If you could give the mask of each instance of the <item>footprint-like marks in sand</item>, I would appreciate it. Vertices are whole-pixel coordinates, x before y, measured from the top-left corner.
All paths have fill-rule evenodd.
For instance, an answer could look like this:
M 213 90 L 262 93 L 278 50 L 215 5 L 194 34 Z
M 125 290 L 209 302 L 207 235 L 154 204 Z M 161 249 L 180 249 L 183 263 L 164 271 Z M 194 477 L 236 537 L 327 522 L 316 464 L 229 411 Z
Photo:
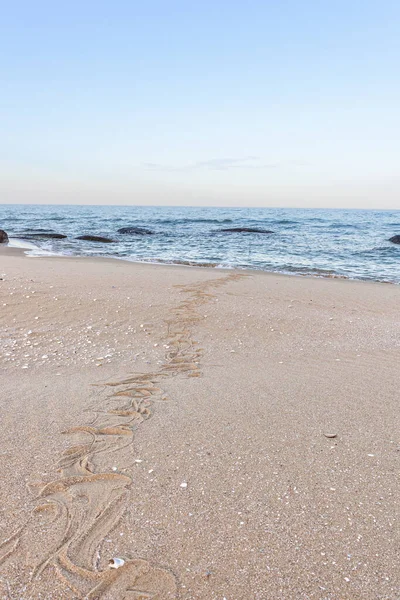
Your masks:
M 111 558 L 102 551 L 104 539 L 124 516 L 129 488 L 133 482 L 132 476 L 106 470 L 101 465 L 104 455 L 117 456 L 121 471 L 130 465 L 121 465 L 123 450 L 133 442 L 135 431 L 150 417 L 154 401 L 163 399 L 162 382 L 182 374 L 187 377 L 199 377 L 202 352 L 192 340 L 193 329 L 203 318 L 197 310 L 211 300 L 219 287 L 245 276 L 237 273 L 187 286 L 177 286 L 186 297 L 170 313 L 167 322 L 167 335 L 164 341 L 167 351 L 163 365 L 155 372 L 132 375 L 123 380 L 106 384 L 105 389 L 113 392 L 93 407 L 94 418 L 90 424 L 80 424 L 63 433 L 70 437 L 72 445 L 63 453 L 57 464 L 59 475 L 52 481 L 40 487 L 36 506 L 26 524 L 0 545 L 0 566 L 18 579 L 18 565 L 25 565 L 25 572 L 29 571 L 29 580 L 16 585 L 11 577 L 2 580 L 8 582 L 6 591 L 11 599 L 13 586 L 20 597 L 27 598 L 38 597 L 45 572 L 50 569 L 57 575 L 57 589 L 64 589 L 62 598 L 144 600 L 149 598 L 160 600 L 177 598 L 177 579 L 172 572 L 144 560 L 127 557 L 119 569 L 111 569 L 108 562 Z

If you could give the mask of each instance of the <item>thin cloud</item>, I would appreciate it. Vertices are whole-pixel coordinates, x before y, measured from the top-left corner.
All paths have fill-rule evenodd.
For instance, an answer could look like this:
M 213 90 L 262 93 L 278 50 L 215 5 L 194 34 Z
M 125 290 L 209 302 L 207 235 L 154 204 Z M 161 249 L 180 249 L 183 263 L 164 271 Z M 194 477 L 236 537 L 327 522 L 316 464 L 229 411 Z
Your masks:
M 249 156 L 250 157 L 238 158 L 220 158 L 210 159 L 206 161 L 201 161 L 194 164 L 192 168 L 199 169 L 224 170 L 241 167 L 248 167 L 253 162 L 259 160 L 259 157 Z
M 159 171 L 180 172 L 187 172 L 199 170 L 224 171 L 238 169 L 269 169 L 278 167 L 278 164 L 264 164 L 260 162 L 260 158 L 256 156 L 246 156 L 248 157 L 236 158 L 214 158 L 207 160 L 197 162 L 187 165 L 176 166 L 150 162 L 143 163 L 144 167 L 149 170 Z

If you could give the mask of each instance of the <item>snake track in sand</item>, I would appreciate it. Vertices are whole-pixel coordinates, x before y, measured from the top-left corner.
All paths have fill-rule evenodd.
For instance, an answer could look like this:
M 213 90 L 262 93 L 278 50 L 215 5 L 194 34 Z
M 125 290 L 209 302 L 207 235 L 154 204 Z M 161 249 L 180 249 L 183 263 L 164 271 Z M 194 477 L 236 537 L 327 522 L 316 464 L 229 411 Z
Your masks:
M 125 564 L 118 569 L 111 569 L 101 560 L 100 549 L 104 538 L 117 524 L 125 513 L 128 490 L 132 483 L 132 477 L 119 473 L 99 470 L 96 460 L 101 455 L 120 452 L 133 442 L 135 431 L 150 416 L 153 402 L 163 396 L 162 381 L 182 374 L 188 377 L 199 377 L 202 350 L 197 348 L 192 338 L 193 327 L 202 319 L 197 309 L 214 297 L 213 291 L 246 275 L 231 274 L 221 278 L 190 285 L 175 286 L 187 296 L 170 313 L 167 323 L 168 331 L 165 344 L 168 348 L 164 363 L 158 370 L 150 373 L 132 375 L 121 381 L 106 383 L 105 389 L 115 389 L 112 394 L 97 402 L 94 411 L 95 416 L 90 424 L 73 427 L 64 433 L 70 437 L 72 444 L 62 455 L 57 465 L 60 476 L 40 488 L 36 507 L 23 527 L 13 534 L 0 545 L 0 566 L 4 567 L 10 561 L 25 561 L 31 537 L 37 536 L 44 555 L 36 558 L 35 565 L 23 590 L 23 599 L 36 598 L 40 587 L 40 578 L 46 569 L 52 567 L 67 597 L 79 599 L 109 599 L 144 600 L 150 598 L 160 600 L 176 598 L 178 594 L 177 578 L 168 570 L 152 564 L 148 561 L 134 558 L 125 560 Z M 11 590 L 13 582 L 7 582 L 9 599 L 13 598 Z M 49 539 L 42 539 L 46 530 L 50 532 Z

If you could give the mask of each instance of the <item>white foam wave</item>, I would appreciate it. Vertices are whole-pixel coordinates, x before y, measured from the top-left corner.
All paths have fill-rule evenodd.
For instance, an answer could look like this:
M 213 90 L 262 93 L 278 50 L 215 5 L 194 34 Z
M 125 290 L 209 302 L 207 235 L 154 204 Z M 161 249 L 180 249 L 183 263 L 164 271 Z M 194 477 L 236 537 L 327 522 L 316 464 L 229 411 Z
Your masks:
M 37 246 L 37 245 L 29 241 L 23 239 L 17 238 L 9 238 L 8 246 L 12 248 L 17 248 L 25 250 L 25 254 L 30 257 L 60 256 L 64 254 L 54 252 L 52 250 Z
M 21 239 L 17 238 L 9 238 L 8 246 L 13 248 L 17 248 L 31 250 L 35 250 L 39 248 L 34 244 L 26 240 Z

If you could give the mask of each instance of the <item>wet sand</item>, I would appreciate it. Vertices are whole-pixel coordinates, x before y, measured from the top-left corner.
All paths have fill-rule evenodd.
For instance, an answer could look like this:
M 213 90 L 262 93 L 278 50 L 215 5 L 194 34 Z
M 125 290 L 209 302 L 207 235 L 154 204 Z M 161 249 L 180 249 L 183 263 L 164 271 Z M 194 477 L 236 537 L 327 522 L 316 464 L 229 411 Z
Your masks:
M 400 288 L 393 285 L 280 276 L 271 274 L 134 264 L 117 260 L 25 257 L 20 250 L 0 248 L 0 294 L 1 442 L 2 484 L 0 488 L 0 598 L 47 599 L 103 598 L 107 599 L 262 600 L 268 599 L 393 600 L 400 598 L 399 462 L 400 454 L 398 395 L 400 380 Z M 126 562 L 118 569 L 109 568 L 109 561 L 118 556 Z

